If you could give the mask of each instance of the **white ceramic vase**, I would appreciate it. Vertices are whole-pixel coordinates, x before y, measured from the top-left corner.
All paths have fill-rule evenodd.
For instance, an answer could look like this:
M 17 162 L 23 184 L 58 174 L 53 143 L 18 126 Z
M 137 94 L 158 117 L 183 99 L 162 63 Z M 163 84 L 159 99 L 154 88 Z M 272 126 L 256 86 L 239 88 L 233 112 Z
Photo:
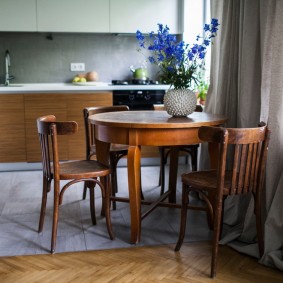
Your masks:
M 164 107 L 168 114 L 175 117 L 182 117 L 187 116 L 194 112 L 197 102 L 196 94 L 192 90 L 186 89 L 169 89 L 164 96 Z

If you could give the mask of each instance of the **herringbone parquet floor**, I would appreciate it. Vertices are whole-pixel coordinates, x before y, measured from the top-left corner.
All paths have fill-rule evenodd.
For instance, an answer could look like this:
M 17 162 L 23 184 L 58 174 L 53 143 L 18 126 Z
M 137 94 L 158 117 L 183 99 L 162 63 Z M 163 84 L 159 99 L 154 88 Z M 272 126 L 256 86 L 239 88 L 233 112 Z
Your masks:
M 180 252 L 175 254 L 173 245 L 167 245 L 151 247 L 136 247 L 120 249 L 97 251 L 43 255 L 6 257 L 0 258 L 0 283 L 28 283 L 39 282 L 43 283 L 52 282 L 64 283 L 69 282 L 78 282 L 85 283 L 89 282 L 108 283 L 152 282 L 179 283 L 187 282 L 198 283 L 205 282 L 246 283 L 250 282 L 263 283 L 283 283 L 283 273 L 279 271 L 264 266 L 258 263 L 256 259 L 239 253 L 226 246 L 220 246 L 220 257 L 217 275 L 215 279 L 209 279 L 210 267 L 210 242 L 199 242 L 195 243 L 184 244 Z
M 50 240 L 50 210 L 47 216 L 45 228 L 43 235 L 38 235 L 37 230 L 41 189 L 41 173 L 32 172 L 4 173 L 0 174 L 1 186 L 0 215 L 0 283 L 31 283 L 38 282 L 42 283 L 93 282 L 105 283 L 152 282 L 168 282 L 172 283 L 191 282 L 221 282 L 246 283 L 250 282 L 269 283 L 283 283 L 283 272 L 266 267 L 258 263 L 256 259 L 239 253 L 226 246 L 220 246 L 220 257 L 217 276 L 215 280 L 209 279 L 210 269 L 210 237 L 209 230 L 206 224 L 206 216 L 199 213 L 190 212 L 187 238 L 179 253 L 174 252 L 179 226 L 179 211 L 169 210 L 165 208 L 157 209 L 143 221 L 142 241 L 139 246 L 133 247 L 127 242 L 129 238 L 129 216 L 127 204 L 119 203 L 117 210 L 111 212 L 116 239 L 112 241 L 104 234 L 105 227 L 103 220 L 99 218 L 99 224 L 93 227 L 89 223 L 89 207 L 88 200 L 81 201 L 82 192 L 80 188 L 72 190 L 61 208 L 60 221 L 62 225 L 59 232 L 56 255 L 49 254 Z M 144 190 L 147 198 L 159 193 L 159 189 L 151 186 L 158 183 L 159 167 L 144 167 L 142 173 Z M 119 178 L 119 192 L 127 191 L 127 178 Z M 125 176 L 125 168 L 119 168 L 119 176 Z M 97 206 L 97 216 L 101 208 Z M 48 203 L 52 205 L 52 198 Z

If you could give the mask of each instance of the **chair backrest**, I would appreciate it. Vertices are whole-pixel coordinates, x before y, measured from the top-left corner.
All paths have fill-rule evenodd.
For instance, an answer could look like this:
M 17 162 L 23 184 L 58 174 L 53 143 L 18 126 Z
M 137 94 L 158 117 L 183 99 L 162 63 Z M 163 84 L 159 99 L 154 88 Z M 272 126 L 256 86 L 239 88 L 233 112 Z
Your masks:
M 91 147 L 95 145 L 95 141 L 94 139 L 95 133 L 95 129 L 94 125 L 90 124 L 87 118 L 91 115 L 108 112 L 127 111 L 129 111 L 129 107 L 125 105 L 118 105 L 116 106 L 112 106 L 92 107 L 88 107 L 83 109 L 84 120 L 85 130 L 86 151 L 86 159 L 90 158 L 91 151 Z
M 53 115 L 46 115 L 48 116 L 39 117 L 37 120 L 37 126 L 39 138 L 41 149 L 43 170 L 43 174 L 50 179 L 52 178 L 51 163 L 52 162 L 54 170 L 54 175 L 59 173 L 59 159 L 60 161 L 59 155 L 58 142 L 57 135 L 70 135 L 76 133 L 78 130 L 78 124 L 74 121 L 68 121 L 60 122 L 56 121 L 56 117 Z
M 264 123 L 262 123 L 256 128 L 232 128 L 210 127 L 201 127 L 199 131 L 199 138 L 203 141 L 219 144 L 218 167 L 218 187 L 223 190 L 225 175 L 231 182 L 231 186 L 229 194 L 241 194 L 251 192 L 257 193 L 258 191 L 262 189 L 264 178 L 265 166 L 267 155 L 268 145 L 270 137 L 270 131 Z M 231 167 L 227 161 L 227 157 L 231 158 Z

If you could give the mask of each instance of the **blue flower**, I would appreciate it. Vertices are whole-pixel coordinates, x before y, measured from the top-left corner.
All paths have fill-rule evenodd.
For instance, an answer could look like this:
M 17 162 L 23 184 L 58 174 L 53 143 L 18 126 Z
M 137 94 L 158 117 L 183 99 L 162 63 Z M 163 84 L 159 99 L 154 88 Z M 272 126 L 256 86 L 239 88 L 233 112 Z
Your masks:
M 203 42 L 205 46 L 209 46 L 211 41 L 207 39 L 206 38 Z
M 200 52 L 199 54 L 199 58 L 202 59 L 204 59 L 205 55 L 205 52 Z
M 206 24 L 204 26 L 204 31 L 210 31 L 210 25 Z
M 190 88 L 193 82 L 197 83 L 197 73 L 198 69 L 202 68 L 204 64 L 204 60 L 206 55 L 207 47 L 211 44 L 211 40 L 215 37 L 219 26 L 218 19 L 213 18 L 210 24 L 205 24 L 203 29 L 204 33 L 203 37 L 199 35 L 195 38 L 198 43 L 191 45 L 187 44 L 183 41 L 177 41 L 177 37 L 169 33 L 169 27 L 160 23 L 158 25 L 157 35 L 152 30 L 147 38 L 138 30 L 136 33 L 136 37 L 140 47 L 139 51 L 143 48 L 151 52 L 151 55 L 147 57 L 148 61 L 159 66 L 162 72 L 162 77 L 165 82 L 170 84 L 176 88 Z
M 155 61 L 154 57 L 150 56 L 149 55 L 148 59 L 150 63 L 155 63 Z
M 158 61 L 161 61 L 161 63 L 164 59 L 164 55 L 161 53 L 159 53 L 158 58 L 157 57 Z
M 188 57 L 191 62 L 193 60 L 195 55 L 193 54 L 195 53 L 189 52 L 188 53 Z
M 219 26 L 218 19 L 212 18 L 211 23 L 212 26 Z

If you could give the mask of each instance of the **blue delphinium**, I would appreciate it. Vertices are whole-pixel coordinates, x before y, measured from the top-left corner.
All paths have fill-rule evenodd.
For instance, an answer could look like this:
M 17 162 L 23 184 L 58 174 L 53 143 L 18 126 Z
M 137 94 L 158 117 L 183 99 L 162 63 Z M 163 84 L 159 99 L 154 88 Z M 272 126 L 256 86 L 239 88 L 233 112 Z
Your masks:
M 156 36 L 153 32 L 149 33 L 149 37 L 145 37 L 142 32 L 138 30 L 136 33 L 136 37 L 139 43 L 139 50 L 144 49 L 148 50 L 153 53 L 147 58 L 150 63 L 158 65 L 161 69 L 162 73 L 162 81 L 172 86 L 176 89 L 183 89 L 191 87 L 193 82 L 197 83 L 197 71 L 204 66 L 204 59 L 207 51 L 207 47 L 210 46 L 212 38 L 216 36 L 219 24 L 217 19 L 212 19 L 210 24 L 204 24 L 204 36 L 197 35 L 196 40 L 198 42 L 191 45 L 187 44 L 183 41 L 177 41 L 177 37 L 169 33 L 169 27 L 158 23 L 158 30 Z

